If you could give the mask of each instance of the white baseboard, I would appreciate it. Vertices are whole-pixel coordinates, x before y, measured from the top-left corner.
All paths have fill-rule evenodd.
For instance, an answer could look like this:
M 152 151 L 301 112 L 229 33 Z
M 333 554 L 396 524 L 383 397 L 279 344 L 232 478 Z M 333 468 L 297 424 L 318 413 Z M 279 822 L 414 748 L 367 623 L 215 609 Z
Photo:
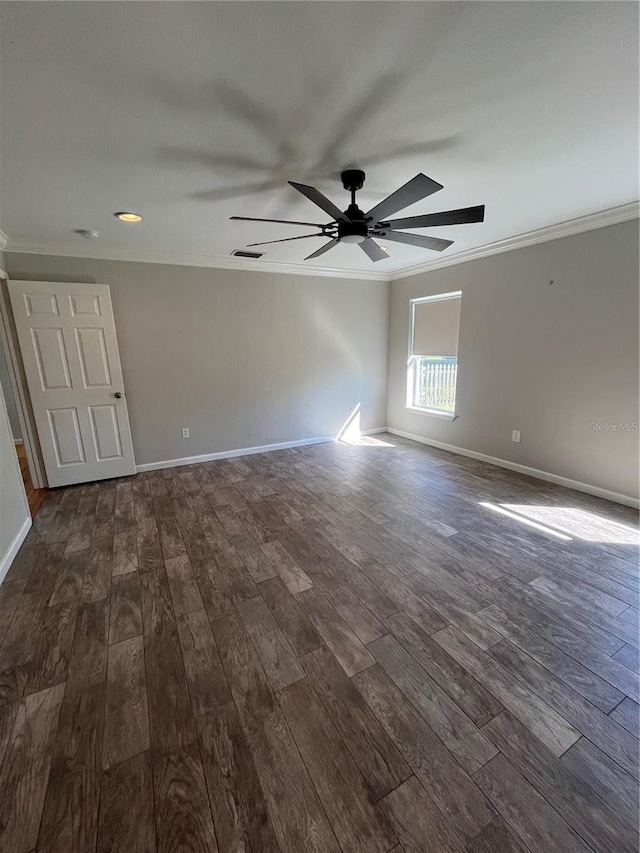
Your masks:
M 598 497 L 635 508 L 640 507 L 640 501 L 632 497 L 579 481 L 503 459 L 424 437 L 416 434 L 389 427 L 380 427 L 361 431 L 361 435 L 372 435 L 387 432 L 424 444 L 510 470 Z M 142 464 L 135 467 L 138 472 L 142 472 L 195 464 L 208 461 L 232 458 L 334 441 L 336 436 L 323 436 L 319 437 L 246 448 Z
M 25 521 L 22 527 L 11 544 L 7 552 L 0 561 L 0 583 L 3 581 L 19 549 L 27 535 L 32 525 L 32 520 L 30 515 Z
M 450 452 L 468 457 L 510 470 L 572 489 L 614 502 L 635 508 L 640 507 L 640 501 L 636 498 L 568 478 L 549 472 L 544 471 L 485 454 L 424 437 L 419 435 L 388 427 L 386 431 L 405 438 Z
M 255 447 L 241 448 L 233 450 L 188 457 L 142 464 L 136 466 L 137 472 L 142 472 L 194 464 L 209 461 L 238 457 L 316 444 L 329 442 L 334 440 L 334 436 L 323 436 Z
M 14 444 L 17 445 L 23 445 L 23 443 L 24 443 L 22 439 L 14 439 Z
M 336 440 L 336 436 L 323 436 L 319 437 L 303 439 L 255 447 L 243 448 L 215 453 L 142 464 L 136 466 L 137 473 L 194 464 L 208 461 L 231 458 L 275 451 L 304 446 L 330 442 Z M 361 431 L 361 435 L 371 435 L 388 431 L 385 426 Z

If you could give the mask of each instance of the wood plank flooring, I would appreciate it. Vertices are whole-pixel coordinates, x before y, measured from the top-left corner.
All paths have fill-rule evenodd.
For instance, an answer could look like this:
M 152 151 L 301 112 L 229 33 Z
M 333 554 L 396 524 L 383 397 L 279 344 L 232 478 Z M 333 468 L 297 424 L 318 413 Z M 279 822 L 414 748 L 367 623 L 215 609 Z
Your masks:
M 332 443 L 154 472 L 49 492 L 0 591 L 0 850 L 6 853 L 436 853 L 629 853 L 638 850 L 639 707 L 638 550 L 629 537 L 637 527 L 637 514 L 626 508 L 385 434 L 353 444 Z M 505 503 L 523 518 L 561 517 L 563 539 L 490 510 Z

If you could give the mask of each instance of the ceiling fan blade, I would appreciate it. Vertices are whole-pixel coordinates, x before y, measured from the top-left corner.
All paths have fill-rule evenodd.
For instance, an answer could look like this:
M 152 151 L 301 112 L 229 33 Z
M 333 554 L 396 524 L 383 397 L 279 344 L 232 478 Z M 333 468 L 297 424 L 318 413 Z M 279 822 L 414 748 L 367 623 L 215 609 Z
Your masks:
M 233 216 L 229 219 L 234 220 L 250 221 L 259 222 L 267 222 L 285 224 L 292 224 L 320 228 L 325 227 L 321 224 L 317 223 L 293 221 L 288 220 L 270 219 L 249 217 L 237 216 Z
M 418 246 L 424 248 L 436 251 L 442 251 L 452 244 L 454 241 L 414 234 L 406 234 L 402 232 L 388 230 L 381 239 Z
M 327 251 L 335 246 L 339 242 L 338 238 L 334 238 L 317 250 L 305 258 L 303 260 L 308 260 L 319 256 L 323 254 Z
M 389 257 L 389 256 L 375 241 L 370 238 L 366 238 L 363 242 L 358 244 L 373 262 L 379 261 Z
M 350 221 L 346 215 L 332 202 L 318 190 L 313 187 L 291 181 L 287 182 L 333 218 L 333 220 L 346 222 Z
M 367 212 L 366 216 L 376 222 L 384 220 L 389 216 L 442 189 L 442 185 L 420 173 Z
M 485 205 L 478 206 L 412 217 L 405 218 L 397 220 L 393 220 L 388 223 L 393 229 L 415 228 L 439 226 L 474 223 L 484 221 Z
M 313 234 L 303 235 L 287 238 L 269 241 L 258 242 L 251 244 L 245 244 L 249 247 L 265 245 L 274 243 L 285 242 L 295 240 L 304 239 L 312 237 L 322 237 L 327 235 L 322 233 Z

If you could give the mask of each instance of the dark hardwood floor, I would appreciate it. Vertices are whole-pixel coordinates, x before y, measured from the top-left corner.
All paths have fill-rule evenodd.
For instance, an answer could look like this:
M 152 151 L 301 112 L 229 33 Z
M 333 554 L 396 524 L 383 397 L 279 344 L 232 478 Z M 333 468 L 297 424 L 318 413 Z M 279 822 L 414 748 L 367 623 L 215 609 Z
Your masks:
M 357 445 L 334 443 L 179 468 L 48 492 L 0 593 L 0 850 L 4 853 L 391 853 L 631 853 L 638 848 L 638 554 L 634 539 L 637 515 L 625 507 L 382 434 Z

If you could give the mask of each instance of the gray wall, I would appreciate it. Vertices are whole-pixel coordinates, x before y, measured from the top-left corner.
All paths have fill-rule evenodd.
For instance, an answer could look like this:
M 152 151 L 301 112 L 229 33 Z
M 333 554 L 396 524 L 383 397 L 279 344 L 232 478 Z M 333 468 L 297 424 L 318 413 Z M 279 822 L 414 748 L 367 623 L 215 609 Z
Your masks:
M 5 265 L 14 279 L 102 281 L 111 285 L 136 454 L 138 464 L 337 433 L 354 405 L 361 405 L 363 429 L 387 425 L 417 435 L 525 465 L 633 497 L 637 496 L 638 432 L 592 431 L 591 424 L 638 422 L 638 222 L 630 222 L 396 281 L 391 286 L 391 317 L 388 325 L 388 287 L 385 283 L 6 253 Z M 410 298 L 462 289 L 457 416 L 453 422 L 410 412 L 404 408 Z M 388 407 L 385 414 L 388 329 L 390 334 Z M 522 431 L 522 444 L 511 443 L 512 428 Z M 191 428 L 191 439 L 180 438 L 182 426 Z
M 362 429 L 381 427 L 386 424 L 386 403 L 389 284 L 382 282 L 199 268 L 5 253 L 5 265 L 12 279 L 102 282 L 110 284 L 137 464 L 336 434 L 356 405 L 360 404 Z M 181 428 L 189 427 L 191 438 L 181 439 Z
M 0 582 L 9 568 L 6 558 L 19 533 L 30 516 L 28 505 L 8 417 L 6 404 L 1 385 L 0 388 Z M 0 251 L 0 270 L 4 267 L 3 255 Z
M 392 428 L 532 467 L 633 497 L 638 495 L 638 432 L 592 431 L 591 424 L 638 422 L 638 221 L 633 221 L 395 281 L 391 286 L 390 357 L 387 424 Z M 462 290 L 456 420 L 451 421 L 412 412 L 405 408 L 410 298 Z M 522 430 L 522 444 L 511 442 L 512 429 Z
M 4 560 L 14 542 L 30 515 L 22 478 L 7 415 L 4 397 L 0 387 L 0 582 L 9 566 L 4 564 Z
M 15 440 L 20 440 L 22 436 L 15 402 L 9 378 L 8 369 L 4 349 L 0 342 L 0 387 L 3 392 L 9 420 L 12 435 Z

